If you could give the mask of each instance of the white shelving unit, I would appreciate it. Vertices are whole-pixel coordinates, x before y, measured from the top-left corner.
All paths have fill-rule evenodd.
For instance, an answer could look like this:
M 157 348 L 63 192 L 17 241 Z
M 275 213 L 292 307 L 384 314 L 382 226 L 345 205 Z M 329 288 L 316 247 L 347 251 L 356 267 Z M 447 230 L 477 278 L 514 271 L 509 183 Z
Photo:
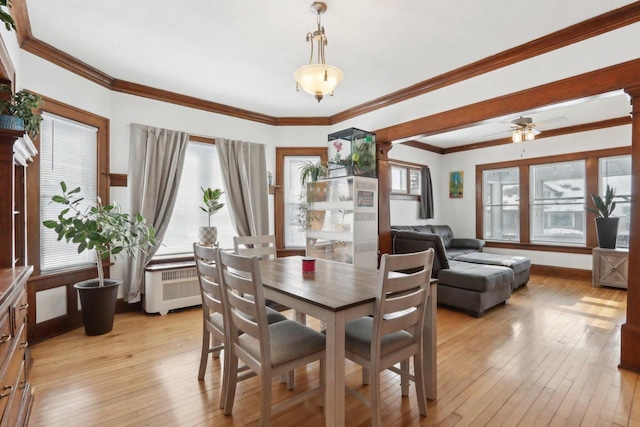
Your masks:
M 377 268 L 378 252 L 378 179 L 356 176 L 346 176 L 344 177 L 328 179 L 309 184 L 308 193 L 310 200 L 309 208 L 312 220 L 308 222 L 306 234 L 306 254 L 310 257 L 339 261 L 373 269 Z

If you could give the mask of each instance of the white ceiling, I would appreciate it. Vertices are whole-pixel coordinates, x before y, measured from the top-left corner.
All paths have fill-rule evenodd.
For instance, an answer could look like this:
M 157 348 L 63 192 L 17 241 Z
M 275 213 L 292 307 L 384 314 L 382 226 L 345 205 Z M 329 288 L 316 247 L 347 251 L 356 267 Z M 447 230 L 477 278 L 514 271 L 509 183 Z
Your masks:
M 311 0 L 281 0 L 269 2 L 252 0 L 217 1 L 205 0 L 172 1 L 164 0 L 114 0 L 108 1 L 60 0 L 27 0 L 33 36 L 116 78 L 278 117 L 316 117 L 329 116 L 419 82 L 519 45 L 632 2 L 628 0 L 538 0 L 494 0 L 487 2 L 472 0 L 371 0 L 327 1 L 328 11 L 321 17 L 329 42 L 326 53 L 327 63 L 340 67 L 346 75 L 332 97 L 327 97 L 318 104 L 312 96 L 295 90 L 294 71 L 308 61 L 309 45 L 305 40 L 306 33 L 315 29 L 317 19 L 310 10 Z M 509 128 L 504 123 L 492 127 L 474 128 L 427 139 L 430 144 L 446 146 L 464 143 L 473 135 L 473 139 Z M 573 119 L 569 109 L 561 113 L 549 112 L 549 116 L 567 115 L 568 121 L 553 123 L 554 127 L 570 126 Z M 594 102 L 611 102 L 620 112 L 623 95 Z M 548 112 L 533 113 L 534 122 L 545 119 Z M 602 110 L 584 105 L 585 109 Z

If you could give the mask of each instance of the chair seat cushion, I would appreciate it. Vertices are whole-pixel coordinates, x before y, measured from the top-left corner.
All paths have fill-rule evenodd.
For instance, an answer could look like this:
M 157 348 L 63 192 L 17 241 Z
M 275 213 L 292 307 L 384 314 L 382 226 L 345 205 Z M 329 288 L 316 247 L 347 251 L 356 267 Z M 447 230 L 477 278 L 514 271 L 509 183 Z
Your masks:
M 354 353 L 364 358 L 370 358 L 371 352 L 371 343 L 373 331 L 373 317 L 364 317 L 348 322 L 345 327 L 345 351 Z M 382 338 L 381 357 L 393 352 L 398 349 L 414 343 L 414 339 L 412 335 L 405 331 L 400 331 L 385 335 Z
M 325 336 L 321 333 L 302 324 L 291 320 L 285 320 L 268 325 L 271 344 L 271 352 L 272 364 L 274 367 L 322 350 L 325 348 L 326 344 Z M 259 361 L 260 359 L 260 346 L 258 340 L 246 334 L 238 336 L 238 344 Z

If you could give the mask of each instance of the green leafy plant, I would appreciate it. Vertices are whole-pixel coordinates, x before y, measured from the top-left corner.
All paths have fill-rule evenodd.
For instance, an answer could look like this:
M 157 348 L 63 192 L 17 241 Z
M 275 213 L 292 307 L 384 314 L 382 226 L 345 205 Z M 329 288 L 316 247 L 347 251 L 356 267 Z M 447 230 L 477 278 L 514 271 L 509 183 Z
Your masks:
M 16 30 L 15 22 L 12 16 L 4 8 L 0 8 L 0 21 L 3 22 L 7 31 Z M 0 0 L 0 6 L 7 8 L 11 7 L 11 0 Z
M 596 209 L 585 207 L 585 209 L 597 215 L 602 218 L 609 218 L 616 206 L 616 202 L 613 200 L 615 196 L 615 189 L 607 185 L 604 197 L 604 200 L 601 196 L 594 194 L 591 195 L 594 206 L 595 205 Z
M 208 214 L 208 226 L 211 227 L 211 216 L 220 210 L 224 205 L 223 203 L 219 203 L 219 198 L 225 193 L 218 188 L 216 189 L 206 188 L 201 187 L 203 194 L 203 201 L 204 205 L 199 208 Z
M 12 94 L 12 89 L 9 85 L 3 84 L 0 87 L 0 92 L 7 92 L 11 94 L 10 99 L 0 99 L 0 114 L 13 116 L 22 119 L 24 123 L 24 130 L 33 138 L 37 137 L 40 130 L 40 126 L 42 118 L 37 110 L 42 103 L 41 97 L 24 90 Z
M 303 163 L 300 167 L 300 174 L 301 184 L 304 188 L 307 183 L 317 181 L 321 177 L 326 175 L 327 169 L 321 161 L 315 162 L 308 161 Z
M 80 196 L 80 187 L 67 191 L 66 183 L 60 182 L 62 195 L 53 195 L 51 202 L 63 205 L 63 209 L 55 220 L 42 221 L 44 226 L 55 231 L 58 235 L 58 240 L 64 239 L 78 245 L 78 253 L 88 250 L 95 250 L 97 257 L 96 261 L 100 286 L 104 286 L 104 274 L 102 260 L 124 252 L 130 256 L 135 256 L 138 249 L 145 253 L 150 247 L 158 244 L 153 226 L 147 226 L 143 217 L 139 214 L 132 216 L 121 211 L 121 207 L 117 204 L 103 205 L 98 197 L 95 204 L 84 209 L 80 208 L 80 202 L 85 199 Z

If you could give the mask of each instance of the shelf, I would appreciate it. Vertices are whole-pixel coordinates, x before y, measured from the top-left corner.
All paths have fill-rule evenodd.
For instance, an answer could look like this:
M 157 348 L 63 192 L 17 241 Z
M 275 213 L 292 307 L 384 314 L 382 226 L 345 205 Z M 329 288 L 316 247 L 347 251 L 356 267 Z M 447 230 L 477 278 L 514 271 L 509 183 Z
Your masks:
M 323 231 L 316 231 L 308 230 L 306 236 L 309 239 L 319 239 L 340 241 L 351 242 L 353 241 L 353 234 L 350 232 L 345 232 Z

